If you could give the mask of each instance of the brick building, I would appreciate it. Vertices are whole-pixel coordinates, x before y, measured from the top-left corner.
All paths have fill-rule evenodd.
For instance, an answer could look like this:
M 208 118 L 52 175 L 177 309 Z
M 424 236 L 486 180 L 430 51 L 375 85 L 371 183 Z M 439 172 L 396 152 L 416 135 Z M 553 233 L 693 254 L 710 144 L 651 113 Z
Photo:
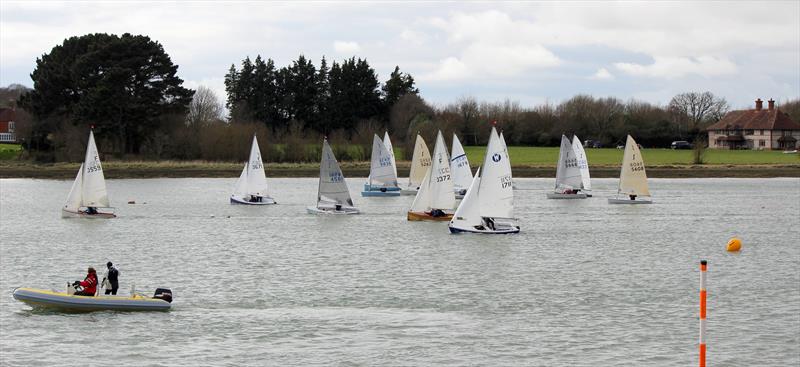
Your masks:
M 721 120 L 707 128 L 709 148 L 722 149 L 786 150 L 797 149 L 800 138 L 800 123 L 794 121 L 786 114 L 776 108 L 774 100 L 769 100 L 767 109 L 763 108 L 761 99 L 756 99 L 754 109 L 732 111 L 725 115 Z

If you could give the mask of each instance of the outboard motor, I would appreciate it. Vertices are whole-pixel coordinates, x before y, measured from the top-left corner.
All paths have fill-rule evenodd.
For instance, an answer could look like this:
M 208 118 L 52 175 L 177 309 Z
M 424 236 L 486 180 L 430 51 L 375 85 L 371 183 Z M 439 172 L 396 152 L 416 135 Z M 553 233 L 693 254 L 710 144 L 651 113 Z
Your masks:
M 172 293 L 170 289 L 164 288 L 157 288 L 153 297 L 155 299 L 161 299 L 166 301 L 169 303 L 173 302 L 172 301 Z

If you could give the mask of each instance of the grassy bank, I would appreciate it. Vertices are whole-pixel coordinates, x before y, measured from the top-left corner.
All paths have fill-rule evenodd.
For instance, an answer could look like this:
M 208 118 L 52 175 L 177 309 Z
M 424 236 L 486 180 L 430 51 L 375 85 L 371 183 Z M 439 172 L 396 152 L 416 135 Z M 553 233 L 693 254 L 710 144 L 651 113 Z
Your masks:
M 706 156 L 707 165 L 690 165 L 692 157 L 690 150 L 646 149 L 641 152 L 644 157 L 649 177 L 800 177 L 800 156 L 773 151 L 743 151 L 709 150 Z M 242 168 L 242 162 L 176 161 L 107 161 L 103 163 L 106 178 L 205 177 L 238 177 Z M 558 151 L 557 147 L 509 147 L 515 177 L 554 177 Z M 40 164 L 12 159 L 0 160 L 0 178 L 34 178 L 73 179 L 80 163 Z M 618 177 L 623 149 L 587 149 L 592 177 Z M 266 163 L 267 175 L 271 177 L 318 177 L 319 167 L 317 163 Z M 366 177 L 369 172 L 369 162 L 340 162 L 346 177 Z M 482 163 L 485 147 L 465 147 L 473 170 Z M 401 177 L 407 177 L 410 161 L 398 161 L 398 172 Z

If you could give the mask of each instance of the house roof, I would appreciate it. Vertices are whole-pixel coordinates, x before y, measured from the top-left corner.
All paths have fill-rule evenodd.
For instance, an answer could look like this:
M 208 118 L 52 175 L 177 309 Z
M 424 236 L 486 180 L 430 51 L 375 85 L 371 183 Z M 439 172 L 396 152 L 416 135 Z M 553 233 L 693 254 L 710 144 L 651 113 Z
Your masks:
M 800 130 L 800 123 L 794 121 L 786 114 L 775 108 L 773 109 L 759 109 L 739 110 L 730 112 L 724 116 L 721 120 L 707 128 L 706 131 L 713 130 L 742 129 L 789 130 Z
M 15 117 L 15 112 L 13 109 L 9 108 L 0 108 L 0 122 L 3 122 L 14 121 Z

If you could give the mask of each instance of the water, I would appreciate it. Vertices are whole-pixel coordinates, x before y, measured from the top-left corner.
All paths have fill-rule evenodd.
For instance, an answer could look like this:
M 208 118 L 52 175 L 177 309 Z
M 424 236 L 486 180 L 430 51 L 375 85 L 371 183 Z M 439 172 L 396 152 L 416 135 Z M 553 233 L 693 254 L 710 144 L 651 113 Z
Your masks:
M 552 179 L 518 179 L 515 201 L 523 232 L 514 236 L 449 235 L 445 223 L 406 222 L 405 212 L 413 197 L 362 198 L 356 193 L 364 179 L 348 180 L 363 216 L 333 217 L 306 215 L 305 207 L 315 202 L 317 182 L 313 179 L 269 179 L 278 206 L 250 207 L 229 205 L 227 199 L 235 179 L 109 180 L 108 187 L 120 218 L 109 220 L 61 219 L 58 214 L 72 181 L 0 180 L 0 348 L 0 365 L 304 365 L 410 365 L 685 366 L 697 363 L 699 259 L 709 259 L 708 361 L 712 365 L 747 366 L 800 365 L 800 183 L 799 179 L 651 179 L 656 204 L 643 206 L 607 205 L 606 200 L 617 180 L 594 180 L 596 197 L 580 201 L 545 200 Z M 66 314 L 35 311 L 10 297 L 13 286 L 63 290 L 65 282 L 83 278 L 87 265 L 101 269 L 109 259 L 121 269 L 121 293 L 127 294 L 131 283 L 148 293 L 158 286 L 168 286 L 176 293 L 173 311 L 166 313 L 117 313 Z M 725 242 L 738 235 L 744 244 L 740 254 L 725 253 Z

